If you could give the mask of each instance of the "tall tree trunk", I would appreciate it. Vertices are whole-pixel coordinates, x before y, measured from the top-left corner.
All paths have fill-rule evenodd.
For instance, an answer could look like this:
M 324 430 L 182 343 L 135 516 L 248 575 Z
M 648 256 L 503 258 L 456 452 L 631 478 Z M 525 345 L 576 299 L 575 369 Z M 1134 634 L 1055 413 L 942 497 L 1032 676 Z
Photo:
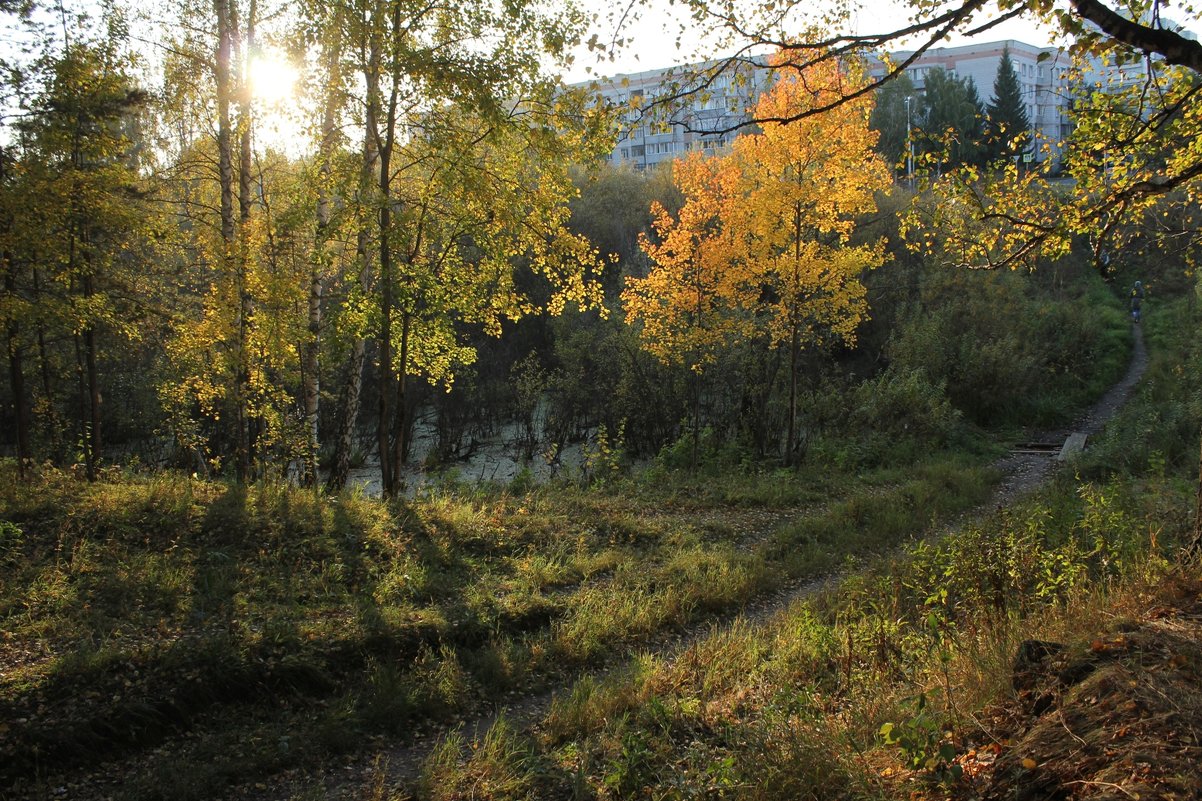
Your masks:
M 325 279 L 328 269 L 328 240 L 332 214 L 331 187 L 332 168 L 331 161 L 336 143 L 338 110 L 341 106 L 339 89 L 342 40 L 341 22 L 341 4 L 334 11 L 333 41 L 328 44 L 326 63 L 326 83 L 319 155 L 319 179 L 316 213 L 316 257 L 312 260 L 309 281 L 307 338 L 301 350 L 302 396 L 306 443 L 304 461 L 303 484 L 309 487 L 316 486 L 318 465 L 320 394 L 320 352 Z
M 363 368 L 365 360 L 366 342 L 361 338 L 356 338 L 352 344 L 351 352 L 347 364 L 347 374 L 341 395 L 339 425 L 335 448 L 333 463 L 326 485 L 328 492 L 338 492 L 344 488 L 349 475 L 350 461 L 354 446 L 354 441 L 361 395 Z
M 409 408 L 406 392 L 407 388 L 407 372 L 412 315 L 403 312 L 401 323 L 401 337 L 398 358 L 399 367 L 397 375 L 397 406 L 395 416 L 394 462 L 398 469 L 407 461 L 409 453 L 409 433 L 410 429 Z
M 9 359 L 9 373 L 13 402 L 14 421 L 16 426 L 16 453 L 19 478 L 24 478 L 30 457 L 30 411 L 26 396 L 23 359 L 24 347 L 21 341 L 21 331 L 19 323 L 14 316 L 10 321 L 7 330 L 7 347 Z M 11 298 L 15 298 L 17 291 L 17 269 L 12 253 L 5 250 L 0 256 L 3 260 L 5 269 L 4 280 L 5 292 Z M 0 185 L 7 183 L 8 173 L 7 167 L 8 153 L 0 149 Z M 4 222 L 5 233 L 11 232 L 11 220 L 6 218 Z
M 250 77 L 250 56 L 255 46 L 256 0 L 250 0 L 245 23 L 245 38 L 235 49 L 239 66 L 239 97 L 238 135 L 239 139 L 238 196 L 239 215 L 238 220 L 237 255 L 239 310 L 239 367 L 238 379 L 243 405 L 242 414 L 244 421 L 244 456 L 242 480 L 254 479 L 256 471 L 258 441 L 262 427 L 262 418 L 254 409 L 251 387 L 251 328 L 254 311 L 249 272 L 250 256 L 250 220 L 254 202 L 252 182 L 253 171 L 252 156 L 253 101 Z M 232 27 L 236 33 L 238 27 L 236 15 L 231 14 Z
M 83 333 L 85 364 L 89 404 L 90 425 L 88 443 L 88 447 L 92 455 L 92 465 L 98 466 L 102 458 L 102 434 L 100 413 L 101 399 L 97 358 L 96 327 L 90 323 Z M 90 298 L 95 294 L 92 275 L 86 275 L 83 280 L 84 294 L 85 298 Z
M 81 440 L 88 480 L 95 481 L 100 457 L 100 444 L 101 440 L 99 408 L 100 400 L 96 362 L 95 327 L 91 319 L 86 319 L 82 331 L 74 336 L 79 389 L 79 405 Z M 94 285 L 91 271 L 88 224 L 78 206 L 78 193 L 72 193 L 69 221 L 69 240 L 66 270 L 71 279 L 71 293 L 81 287 L 86 306 L 94 294 Z M 72 132 L 72 147 L 71 151 L 72 169 L 77 173 L 85 169 L 82 142 L 85 122 L 82 115 L 78 113 Z
M 690 471 L 696 473 L 699 467 L 699 443 L 700 419 L 701 375 L 699 371 L 690 368 L 692 391 L 692 422 Z
M 390 77 L 389 98 L 384 116 L 382 132 L 379 139 L 378 213 L 380 276 L 381 287 L 379 343 L 379 415 L 377 430 L 383 494 L 387 497 L 394 497 L 399 489 L 400 462 L 395 439 L 392 435 L 395 394 L 399 388 L 394 380 L 392 360 L 392 317 L 394 309 L 394 277 L 391 234 L 392 227 L 391 158 L 395 142 L 399 81 L 395 63 Z M 399 32 L 399 6 L 393 5 L 392 31 Z
M 44 323 L 39 319 L 36 325 L 36 337 L 40 376 L 46 411 L 44 417 L 45 433 L 51 445 L 51 451 L 56 462 L 60 461 L 64 450 L 62 440 L 64 427 L 59 424 L 58 414 L 55 406 L 49 359 L 49 353 L 46 341 Z M 42 290 L 39 270 L 35 266 L 32 270 L 33 289 L 35 298 L 40 298 Z
M 303 462 L 302 484 L 307 487 L 315 487 L 317 479 L 319 438 L 320 368 L 320 341 L 322 321 L 322 299 L 324 291 L 324 281 L 318 267 L 314 265 L 311 270 L 309 283 L 307 337 L 301 351 L 302 401 L 303 408 L 305 440 Z
M 21 342 L 21 333 L 19 323 L 14 319 L 9 322 L 7 333 L 7 345 L 9 360 L 9 373 L 16 430 L 16 452 L 19 477 L 24 478 L 28 464 L 31 458 L 30 439 L 30 411 L 26 395 L 23 358 L 24 348 Z M 5 280 L 5 291 L 11 297 L 15 297 L 17 285 L 15 273 L 16 269 L 11 254 L 6 252 L 3 256 L 6 265 Z
M 800 336 L 798 324 L 794 321 L 791 328 L 789 379 L 789 392 L 787 434 L 784 461 L 786 467 L 794 466 L 796 462 L 797 438 L 797 405 L 798 371 Z
M 803 211 L 799 203 L 795 203 L 793 210 L 793 243 L 794 249 L 793 270 L 791 290 L 793 295 L 789 309 L 790 337 L 789 388 L 787 431 L 783 463 L 786 468 L 795 465 L 795 453 L 797 446 L 797 392 L 800 339 L 799 321 L 800 313 L 798 296 L 799 292 Z M 799 172 L 798 179 L 802 178 Z
M 327 489 L 335 493 L 344 488 L 348 477 L 359 413 L 366 349 L 366 339 L 357 336 L 352 343 L 351 352 L 347 362 L 346 377 L 340 400 L 339 426 L 335 446 L 335 453 L 330 475 L 327 481 Z M 370 287 L 371 259 L 369 252 L 370 236 L 365 225 L 358 235 L 357 259 L 359 264 L 359 285 L 365 297 Z M 363 172 L 370 175 L 377 161 L 374 140 L 369 137 L 365 139 Z
M 235 220 L 233 208 L 233 176 L 231 104 L 232 100 L 231 63 L 234 36 L 231 26 L 230 0 L 214 0 L 218 31 L 218 44 L 215 70 L 216 94 L 218 113 L 218 130 L 217 134 L 220 198 L 221 234 L 226 252 L 222 255 L 228 260 L 232 260 L 235 237 Z
M 226 274 L 235 276 L 239 302 L 235 351 L 235 375 L 232 390 L 234 428 L 234 454 L 235 468 L 239 478 L 245 480 L 250 474 L 247 410 L 247 401 L 243 379 L 243 367 L 246 357 L 246 321 L 241 308 L 244 280 L 237 250 L 234 198 L 233 127 L 231 113 L 234 92 L 231 63 L 235 37 L 235 23 L 231 0 L 214 0 L 218 38 L 215 68 L 215 85 L 218 120 L 217 139 L 223 269 Z
M 13 394 L 13 408 L 16 427 L 16 453 L 19 477 L 24 478 L 26 470 L 31 458 L 29 431 L 30 423 L 30 414 L 26 396 L 23 363 L 23 349 L 19 341 L 19 328 L 14 325 L 9 327 L 8 346 L 10 387 Z
M 396 106 L 392 103 L 385 121 L 389 128 L 385 134 L 380 149 L 380 164 L 378 225 L 379 235 L 380 323 L 378 338 L 378 381 L 379 385 L 377 441 L 383 493 L 388 497 L 394 496 L 397 489 L 396 465 L 394 458 L 391 433 L 393 425 L 393 397 L 395 390 L 392 363 L 392 316 L 394 303 L 393 296 L 393 268 L 389 234 L 391 229 L 390 184 L 390 161 L 392 146 L 392 124 Z
M 344 488 L 347 480 L 359 414 L 366 347 L 366 339 L 356 336 L 347 362 L 346 379 L 340 399 L 339 425 L 332 468 L 326 488 L 334 493 Z M 374 193 L 379 157 L 377 134 L 378 105 L 373 101 L 378 98 L 378 53 L 377 42 L 373 40 L 366 71 L 368 76 L 368 100 L 365 110 L 363 154 L 359 186 L 359 203 L 361 207 L 369 202 Z M 365 297 L 370 287 L 372 255 L 369 251 L 371 239 L 369 225 L 365 222 L 357 235 L 357 259 L 359 267 L 359 285 Z
M 31 458 L 29 433 L 30 415 L 25 391 L 23 360 L 23 348 L 19 341 L 20 331 L 16 323 L 8 327 L 8 345 L 10 386 L 13 397 L 13 408 L 16 427 L 16 453 L 19 477 L 24 478 L 27 466 Z
M 79 439 L 84 459 L 87 479 L 91 481 L 96 481 L 96 469 L 89 430 L 88 395 L 85 362 L 80 334 L 73 336 L 76 363 L 79 433 Z

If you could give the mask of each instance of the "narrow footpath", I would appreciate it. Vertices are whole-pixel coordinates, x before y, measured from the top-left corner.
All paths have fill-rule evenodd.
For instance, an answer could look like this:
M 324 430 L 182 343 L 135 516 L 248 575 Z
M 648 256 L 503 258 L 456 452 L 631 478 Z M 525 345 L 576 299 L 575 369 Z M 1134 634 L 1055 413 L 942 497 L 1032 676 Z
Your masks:
M 1004 476 L 991 499 L 981 507 L 980 512 L 987 512 L 1000 507 L 1006 507 L 1039 487 L 1048 480 L 1059 463 L 1056 458 L 1063 443 L 1075 432 L 1091 437 L 1096 436 L 1128 399 L 1147 368 L 1148 358 L 1141 325 L 1133 325 L 1133 349 L 1126 375 L 1069 427 L 1032 435 L 1034 441 L 1046 443 L 1055 447 L 1045 453 L 1016 452 L 999 460 L 995 466 Z

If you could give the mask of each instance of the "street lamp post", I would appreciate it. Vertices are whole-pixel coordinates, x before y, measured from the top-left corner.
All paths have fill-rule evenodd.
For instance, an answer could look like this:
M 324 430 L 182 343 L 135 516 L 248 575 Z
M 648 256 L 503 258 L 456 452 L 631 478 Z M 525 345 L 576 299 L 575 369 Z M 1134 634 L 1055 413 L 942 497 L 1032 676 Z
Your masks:
M 913 146 L 911 116 L 911 108 L 912 96 L 907 95 L 905 98 L 906 118 L 907 127 L 906 140 L 907 155 L 906 166 L 906 171 L 907 181 L 911 189 L 913 188 Z

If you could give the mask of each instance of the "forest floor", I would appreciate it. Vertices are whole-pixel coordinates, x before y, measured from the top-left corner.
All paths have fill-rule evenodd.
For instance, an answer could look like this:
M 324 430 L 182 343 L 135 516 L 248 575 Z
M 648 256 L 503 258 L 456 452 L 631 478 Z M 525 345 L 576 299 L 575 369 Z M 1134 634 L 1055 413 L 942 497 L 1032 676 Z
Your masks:
M 1043 658 L 1028 664 L 1016 657 L 1016 690 L 1021 683 L 1024 707 L 1000 705 L 992 710 L 991 732 L 1006 731 L 1008 740 L 1022 745 L 1002 750 L 995 739 L 967 751 L 960 759 L 968 780 L 947 797 L 1031 800 L 1078 796 L 1073 785 L 1108 789 L 1115 798 L 1202 798 L 1202 778 L 1180 793 L 1142 795 L 1116 781 L 1111 758 L 1119 754 L 1131 781 L 1173 776 L 1176 769 L 1202 763 L 1202 657 L 1202 583 L 1179 582 L 1167 585 L 1145 620 L 1124 622 L 1117 633 L 1101 633 L 1089 655 L 1070 659 L 1068 646 L 1049 642 Z M 406 798 L 427 758 L 449 733 L 442 730 L 404 744 L 377 742 L 338 765 L 290 770 L 229 795 L 231 799 L 320 798 L 333 799 Z M 1065 463 L 1058 460 L 1059 448 L 1072 432 L 1096 436 L 1127 400 L 1149 364 L 1141 329 L 1134 327 L 1132 359 L 1123 378 L 1071 425 L 1054 430 L 1025 432 L 1025 441 L 1045 446 L 1046 452 L 1018 449 L 993 464 L 1001 477 L 991 497 L 944 528 L 944 534 L 1013 504 L 1045 484 Z M 766 620 L 804 596 L 812 595 L 838 580 L 834 576 L 793 582 L 721 620 L 706 619 L 686 629 L 666 634 L 644 648 L 644 652 L 667 660 L 736 618 L 741 622 Z M 453 728 L 468 749 L 476 747 L 499 718 L 519 729 L 535 726 L 546 715 L 556 697 L 570 690 L 571 682 L 553 690 L 503 702 L 487 714 L 461 721 Z M 765 540 L 791 513 L 784 510 L 752 510 L 737 526 L 748 531 L 744 544 Z M 920 777 L 897 774 L 894 780 L 920 782 Z M 1066 714 L 1078 722 L 1079 732 L 1065 722 Z M 1157 670 L 1167 665 L 1174 670 L 1170 677 Z M 621 666 L 599 670 L 596 679 Z M 915 787 L 898 788 L 914 797 Z M 923 782 L 921 796 L 932 789 Z M 1196 767 L 1180 775 L 1197 775 Z M 1039 753 L 1040 758 L 1013 756 Z M 1101 743 L 1088 752 L 1088 742 Z

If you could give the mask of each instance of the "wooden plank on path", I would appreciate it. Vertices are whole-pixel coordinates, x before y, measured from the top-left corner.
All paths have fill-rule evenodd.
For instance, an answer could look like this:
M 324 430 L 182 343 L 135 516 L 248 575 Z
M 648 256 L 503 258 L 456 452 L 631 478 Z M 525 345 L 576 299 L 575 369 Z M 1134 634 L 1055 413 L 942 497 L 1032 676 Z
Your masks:
M 1083 452 L 1086 446 L 1087 435 L 1083 433 L 1072 433 L 1066 440 L 1057 457 L 1057 461 L 1065 461 Z

